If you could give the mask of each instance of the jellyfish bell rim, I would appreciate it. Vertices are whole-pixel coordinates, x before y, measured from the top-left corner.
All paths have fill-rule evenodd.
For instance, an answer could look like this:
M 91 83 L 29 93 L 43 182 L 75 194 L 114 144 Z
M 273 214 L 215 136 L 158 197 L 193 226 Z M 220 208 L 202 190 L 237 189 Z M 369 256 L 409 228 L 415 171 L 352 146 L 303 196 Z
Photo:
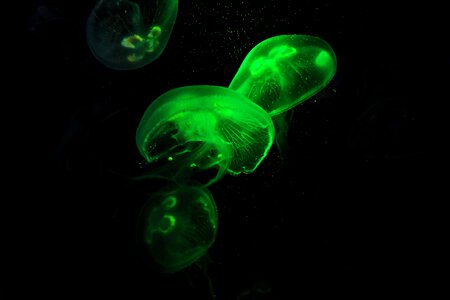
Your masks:
M 157 110 L 154 111 L 153 107 L 160 103 L 158 102 L 166 101 L 166 98 L 183 90 L 190 89 L 194 89 L 199 90 L 212 88 L 223 91 L 226 91 L 226 93 L 234 94 L 232 98 L 239 98 L 246 102 L 245 104 L 253 107 L 257 110 L 261 112 L 267 113 L 263 108 L 243 95 L 227 87 L 212 85 L 189 85 L 187 86 L 177 87 L 169 90 L 163 93 L 150 103 L 143 114 L 140 120 L 136 133 L 136 140 L 139 140 L 139 132 L 143 126 L 143 119 L 147 120 L 150 119 L 145 117 L 151 113 L 155 113 L 162 109 L 162 106 L 159 106 Z M 206 93 L 199 96 L 205 97 L 208 96 Z M 169 103 L 164 104 L 166 105 L 175 100 L 168 100 Z M 188 98 L 188 96 L 184 96 L 184 98 Z M 140 144 L 137 142 L 138 148 Z
M 184 269 L 190 266 L 206 255 L 211 246 L 214 244 L 217 237 L 218 223 L 218 207 L 212 194 L 206 187 L 195 181 L 189 181 L 183 184 L 168 182 L 166 186 L 156 192 L 149 194 L 146 201 L 142 206 L 137 218 L 136 225 L 136 241 L 140 255 L 144 260 L 148 264 L 162 273 L 175 273 Z M 199 197 L 207 199 L 208 205 L 208 216 L 212 226 L 212 239 L 207 243 L 203 245 L 191 248 L 189 252 L 196 254 L 174 262 L 175 263 L 163 263 L 158 260 L 158 255 L 146 241 L 145 235 L 147 231 L 148 222 L 150 222 L 149 218 L 153 210 L 163 204 L 166 199 L 167 194 L 176 195 L 177 201 L 181 201 L 183 205 L 190 205 L 189 201 L 193 201 Z M 176 193 L 187 193 L 189 198 L 180 197 Z
M 211 85 L 189 85 L 168 90 L 152 101 L 143 114 L 136 131 L 136 145 L 142 157 L 148 162 L 150 162 L 147 154 L 145 150 L 148 143 L 149 137 L 157 131 L 161 125 L 167 121 L 160 119 L 155 122 L 153 120 L 157 116 L 163 114 L 161 111 L 167 110 L 167 107 L 171 105 L 176 101 L 181 102 L 181 104 L 177 105 L 176 110 L 185 112 L 191 109 L 193 101 L 188 99 L 195 96 L 201 99 L 212 97 L 217 98 L 224 97 L 230 101 L 230 106 L 239 113 L 239 111 L 232 105 L 238 103 L 238 106 L 243 107 L 255 112 L 258 117 L 258 121 L 264 120 L 270 126 L 267 130 L 270 137 L 264 152 L 259 161 L 253 168 L 237 172 L 227 168 L 227 172 L 233 175 L 244 173 L 250 173 L 254 171 L 269 151 L 273 143 L 273 137 L 275 133 L 275 129 L 271 118 L 264 109 L 254 102 L 235 91 L 226 87 Z M 216 94 L 212 95 L 211 89 L 214 89 Z M 150 127 L 149 124 L 155 124 Z
M 175 26 L 178 13 L 178 0 L 164 0 L 157 5 L 152 13 L 145 12 L 145 3 L 151 0 L 135 1 L 137 0 L 120 0 L 116 1 L 120 6 L 123 3 L 137 5 L 141 25 L 136 25 L 135 19 L 128 23 L 122 20 L 122 23 L 126 23 L 129 27 L 140 26 L 135 30 L 128 30 L 128 34 L 124 35 L 118 33 L 114 39 L 118 42 L 110 43 L 106 43 L 109 49 L 113 48 L 113 50 L 106 51 L 100 47 L 102 43 L 97 40 L 98 32 L 94 33 L 96 22 L 102 22 L 96 19 L 96 11 L 103 8 L 104 10 L 111 9 L 110 3 L 113 0 L 96 0 L 95 4 L 91 10 L 85 24 L 85 36 L 88 47 L 95 58 L 102 65 L 110 69 L 117 71 L 121 71 L 141 69 L 156 60 L 162 55 L 170 40 L 171 35 Z M 157 45 L 153 44 L 153 39 L 151 45 L 156 45 L 149 48 L 132 51 L 127 47 L 123 47 L 123 42 L 126 38 L 131 37 L 136 35 L 149 41 L 149 36 L 154 27 L 158 27 L 163 34 L 163 39 L 158 33 Z M 132 16 L 126 8 L 125 15 Z M 114 16 L 122 18 L 121 14 L 114 14 Z M 126 48 L 130 52 L 126 55 Z
M 337 69 L 337 59 L 334 50 L 328 42 L 320 37 L 312 35 L 294 34 L 284 34 L 267 38 L 256 44 L 247 54 L 244 58 L 235 75 L 229 85 L 229 89 L 238 90 L 243 86 L 241 77 L 250 78 L 254 75 L 249 74 L 252 63 L 256 57 L 264 57 L 267 55 L 262 53 L 269 53 L 272 48 L 273 50 L 273 44 L 279 41 L 287 42 L 286 40 L 294 42 L 293 43 L 292 47 L 311 47 L 311 45 L 318 49 L 325 50 L 333 64 L 332 72 L 328 81 L 324 81 L 317 89 L 309 91 L 292 102 L 285 103 L 275 108 L 268 106 L 267 109 L 268 114 L 272 117 L 282 114 L 309 99 L 324 89 L 335 76 Z M 251 99 L 252 102 L 257 100 Z

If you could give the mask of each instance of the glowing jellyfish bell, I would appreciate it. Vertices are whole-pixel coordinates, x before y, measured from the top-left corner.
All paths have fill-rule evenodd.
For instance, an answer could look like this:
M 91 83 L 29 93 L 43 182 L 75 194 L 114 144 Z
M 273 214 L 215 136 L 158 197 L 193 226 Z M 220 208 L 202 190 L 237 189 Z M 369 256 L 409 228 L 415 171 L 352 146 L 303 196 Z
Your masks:
M 88 43 L 91 50 L 95 57 L 103 64 L 112 69 L 123 70 L 134 69 L 142 67 L 153 61 L 159 57 L 165 48 L 169 39 L 176 19 L 178 7 L 178 0 L 100 0 L 92 11 L 88 19 L 86 30 Z
M 234 175 L 253 172 L 267 154 L 273 142 L 274 136 L 274 126 L 271 118 L 262 108 L 243 96 L 227 88 L 216 86 L 189 86 L 174 89 L 160 96 L 148 107 L 141 120 L 136 133 L 136 143 L 141 154 L 148 163 L 149 170 L 146 176 L 164 178 L 179 182 L 185 182 L 191 175 L 194 170 L 198 171 L 212 169 L 217 169 L 217 173 L 209 179 L 208 184 L 216 182 L 227 173 Z
M 160 268 L 162 272 L 171 273 L 179 271 L 189 266 L 205 255 L 208 250 L 215 240 L 217 231 L 217 222 L 218 218 L 217 207 L 211 194 L 206 188 L 195 185 L 184 185 L 174 188 L 166 189 L 152 196 L 142 210 L 138 223 L 138 239 Z
M 265 40 L 254 47 L 245 58 L 229 87 L 258 104 L 272 116 L 278 115 L 303 102 L 324 88 L 334 76 L 337 66 L 336 57 L 330 45 L 321 38 L 305 35 L 280 35 Z

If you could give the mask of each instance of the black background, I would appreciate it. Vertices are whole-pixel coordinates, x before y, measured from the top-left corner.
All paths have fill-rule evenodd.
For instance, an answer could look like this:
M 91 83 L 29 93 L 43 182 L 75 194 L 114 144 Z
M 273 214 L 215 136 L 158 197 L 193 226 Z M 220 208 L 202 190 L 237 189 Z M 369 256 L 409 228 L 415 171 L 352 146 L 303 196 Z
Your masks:
M 23 292 L 59 299 L 74 297 L 169 299 L 211 299 L 208 276 L 218 299 L 286 299 L 355 296 L 430 293 L 441 283 L 434 275 L 441 265 L 437 256 L 442 237 L 437 233 L 443 222 L 439 214 L 441 197 L 437 192 L 434 168 L 440 169 L 432 136 L 436 130 L 431 121 L 436 111 L 434 102 L 446 99 L 439 90 L 447 85 L 449 61 L 445 40 L 446 22 L 439 9 L 410 4 L 397 7 L 380 1 L 345 5 L 324 1 L 180 1 L 177 20 L 169 43 L 159 59 L 138 70 L 118 71 L 107 69 L 94 58 L 85 41 L 85 23 L 95 1 L 43 1 L 26 6 L 27 76 L 29 82 L 23 90 L 30 95 L 20 104 L 22 120 L 19 138 L 24 144 L 17 151 L 22 157 L 16 171 L 21 187 L 13 197 L 21 209 L 24 228 L 13 234 L 22 242 L 17 260 L 22 266 L 13 277 L 22 285 L 11 293 Z M 135 145 L 135 130 L 146 107 L 161 94 L 173 88 L 190 85 L 211 85 L 228 86 L 246 54 L 262 40 L 279 34 L 307 34 L 321 37 L 334 48 L 338 62 L 337 73 L 327 88 L 303 104 L 294 108 L 287 139 L 288 153 L 282 159 L 275 146 L 253 175 L 229 176 L 210 187 L 219 211 L 218 235 L 206 258 L 181 273 L 162 275 L 139 252 L 135 236 L 137 215 L 148 197 L 165 184 L 159 181 L 137 182 L 131 179 L 140 173 L 143 160 Z

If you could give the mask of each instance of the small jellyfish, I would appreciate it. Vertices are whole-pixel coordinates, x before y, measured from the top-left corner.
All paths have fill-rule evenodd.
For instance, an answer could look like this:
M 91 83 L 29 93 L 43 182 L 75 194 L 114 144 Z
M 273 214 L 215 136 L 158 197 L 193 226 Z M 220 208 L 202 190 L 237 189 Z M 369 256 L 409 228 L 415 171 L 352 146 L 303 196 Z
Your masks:
M 188 86 L 171 90 L 158 98 L 148 107 L 141 120 L 136 133 L 136 143 L 141 154 L 149 164 L 150 170 L 146 176 L 151 177 L 158 177 L 183 182 L 190 177 L 193 170 L 200 170 L 217 169 L 216 175 L 209 179 L 208 185 L 218 181 L 226 173 L 234 175 L 253 172 L 267 154 L 273 142 L 274 136 L 274 126 L 271 118 L 262 108 L 243 96 L 227 88 L 216 86 Z
M 90 48 L 95 57 L 102 63 L 111 69 L 124 70 L 140 68 L 157 59 L 161 54 L 166 46 L 173 28 L 176 19 L 178 7 L 178 0 L 164 0 L 160 1 L 150 0 L 100 0 L 91 13 L 87 22 L 87 40 Z
M 216 204 L 211 194 L 206 188 L 195 185 L 185 185 L 167 188 L 153 195 L 141 212 L 138 223 L 138 241 L 150 253 L 162 272 L 169 273 L 180 271 L 203 257 L 214 242 L 216 237 L 218 216 Z
M 334 52 L 330 45 L 318 37 L 303 35 L 280 35 L 265 40 L 254 47 L 245 58 L 229 87 L 258 104 L 272 116 L 280 114 L 301 103 L 315 94 L 325 87 L 334 76 L 337 64 Z

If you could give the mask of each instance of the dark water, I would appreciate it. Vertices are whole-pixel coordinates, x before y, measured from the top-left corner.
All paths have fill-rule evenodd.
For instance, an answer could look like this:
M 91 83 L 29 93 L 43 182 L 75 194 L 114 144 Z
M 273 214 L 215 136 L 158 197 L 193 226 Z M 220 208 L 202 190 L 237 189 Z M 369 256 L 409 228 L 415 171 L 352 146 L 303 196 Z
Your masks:
M 435 192 L 439 184 L 434 180 L 437 153 L 432 136 L 436 129 L 430 122 L 435 111 L 433 101 L 445 101 L 438 89 L 448 82 L 449 52 L 442 41 L 445 22 L 437 8 L 404 6 L 398 8 L 382 3 L 347 5 L 323 1 L 184 1 L 179 4 L 178 17 L 169 43 L 159 59 L 139 70 L 117 71 L 107 69 L 94 58 L 85 41 L 85 23 L 95 1 L 44 1 L 35 1 L 26 8 L 26 36 L 30 50 L 28 60 L 31 96 L 25 102 L 26 131 L 21 131 L 25 144 L 20 150 L 24 161 L 19 177 L 22 188 L 17 191 L 25 226 L 15 234 L 24 245 L 20 247 L 17 273 L 9 279 L 17 279 L 19 287 L 6 290 L 14 294 L 23 292 L 54 299 L 95 297 L 102 299 L 114 297 L 125 299 L 211 299 L 211 287 L 218 299 L 290 299 L 332 297 L 366 297 L 372 295 L 402 295 L 434 291 L 440 279 L 433 277 L 439 263 L 437 256 L 443 236 L 437 233 L 444 221 L 439 216 L 441 196 Z M 282 160 L 275 147 L 252 175 L 226 176 L 210 188 L 219 209 L 218 236 L 207 257 L 185 271 L 171 275 L 162 275 L 140 256 L 135 239 L 137 215 L 148 195 L 164 186 L 161 181 L 135 182 L 129 179 L 139 173 L 142 160 L 135 145 L 135 132 L 143 112 L 152 100 L 171 88 L 201 84 L 227 86 L 250 49 L 262 40 L 279 34 L 307 34 L 321 37 L 334 48 L 338 62 L 337 73 L 327 88 L 305 103 L 293 109 L 287 139 L 288 153 Z

